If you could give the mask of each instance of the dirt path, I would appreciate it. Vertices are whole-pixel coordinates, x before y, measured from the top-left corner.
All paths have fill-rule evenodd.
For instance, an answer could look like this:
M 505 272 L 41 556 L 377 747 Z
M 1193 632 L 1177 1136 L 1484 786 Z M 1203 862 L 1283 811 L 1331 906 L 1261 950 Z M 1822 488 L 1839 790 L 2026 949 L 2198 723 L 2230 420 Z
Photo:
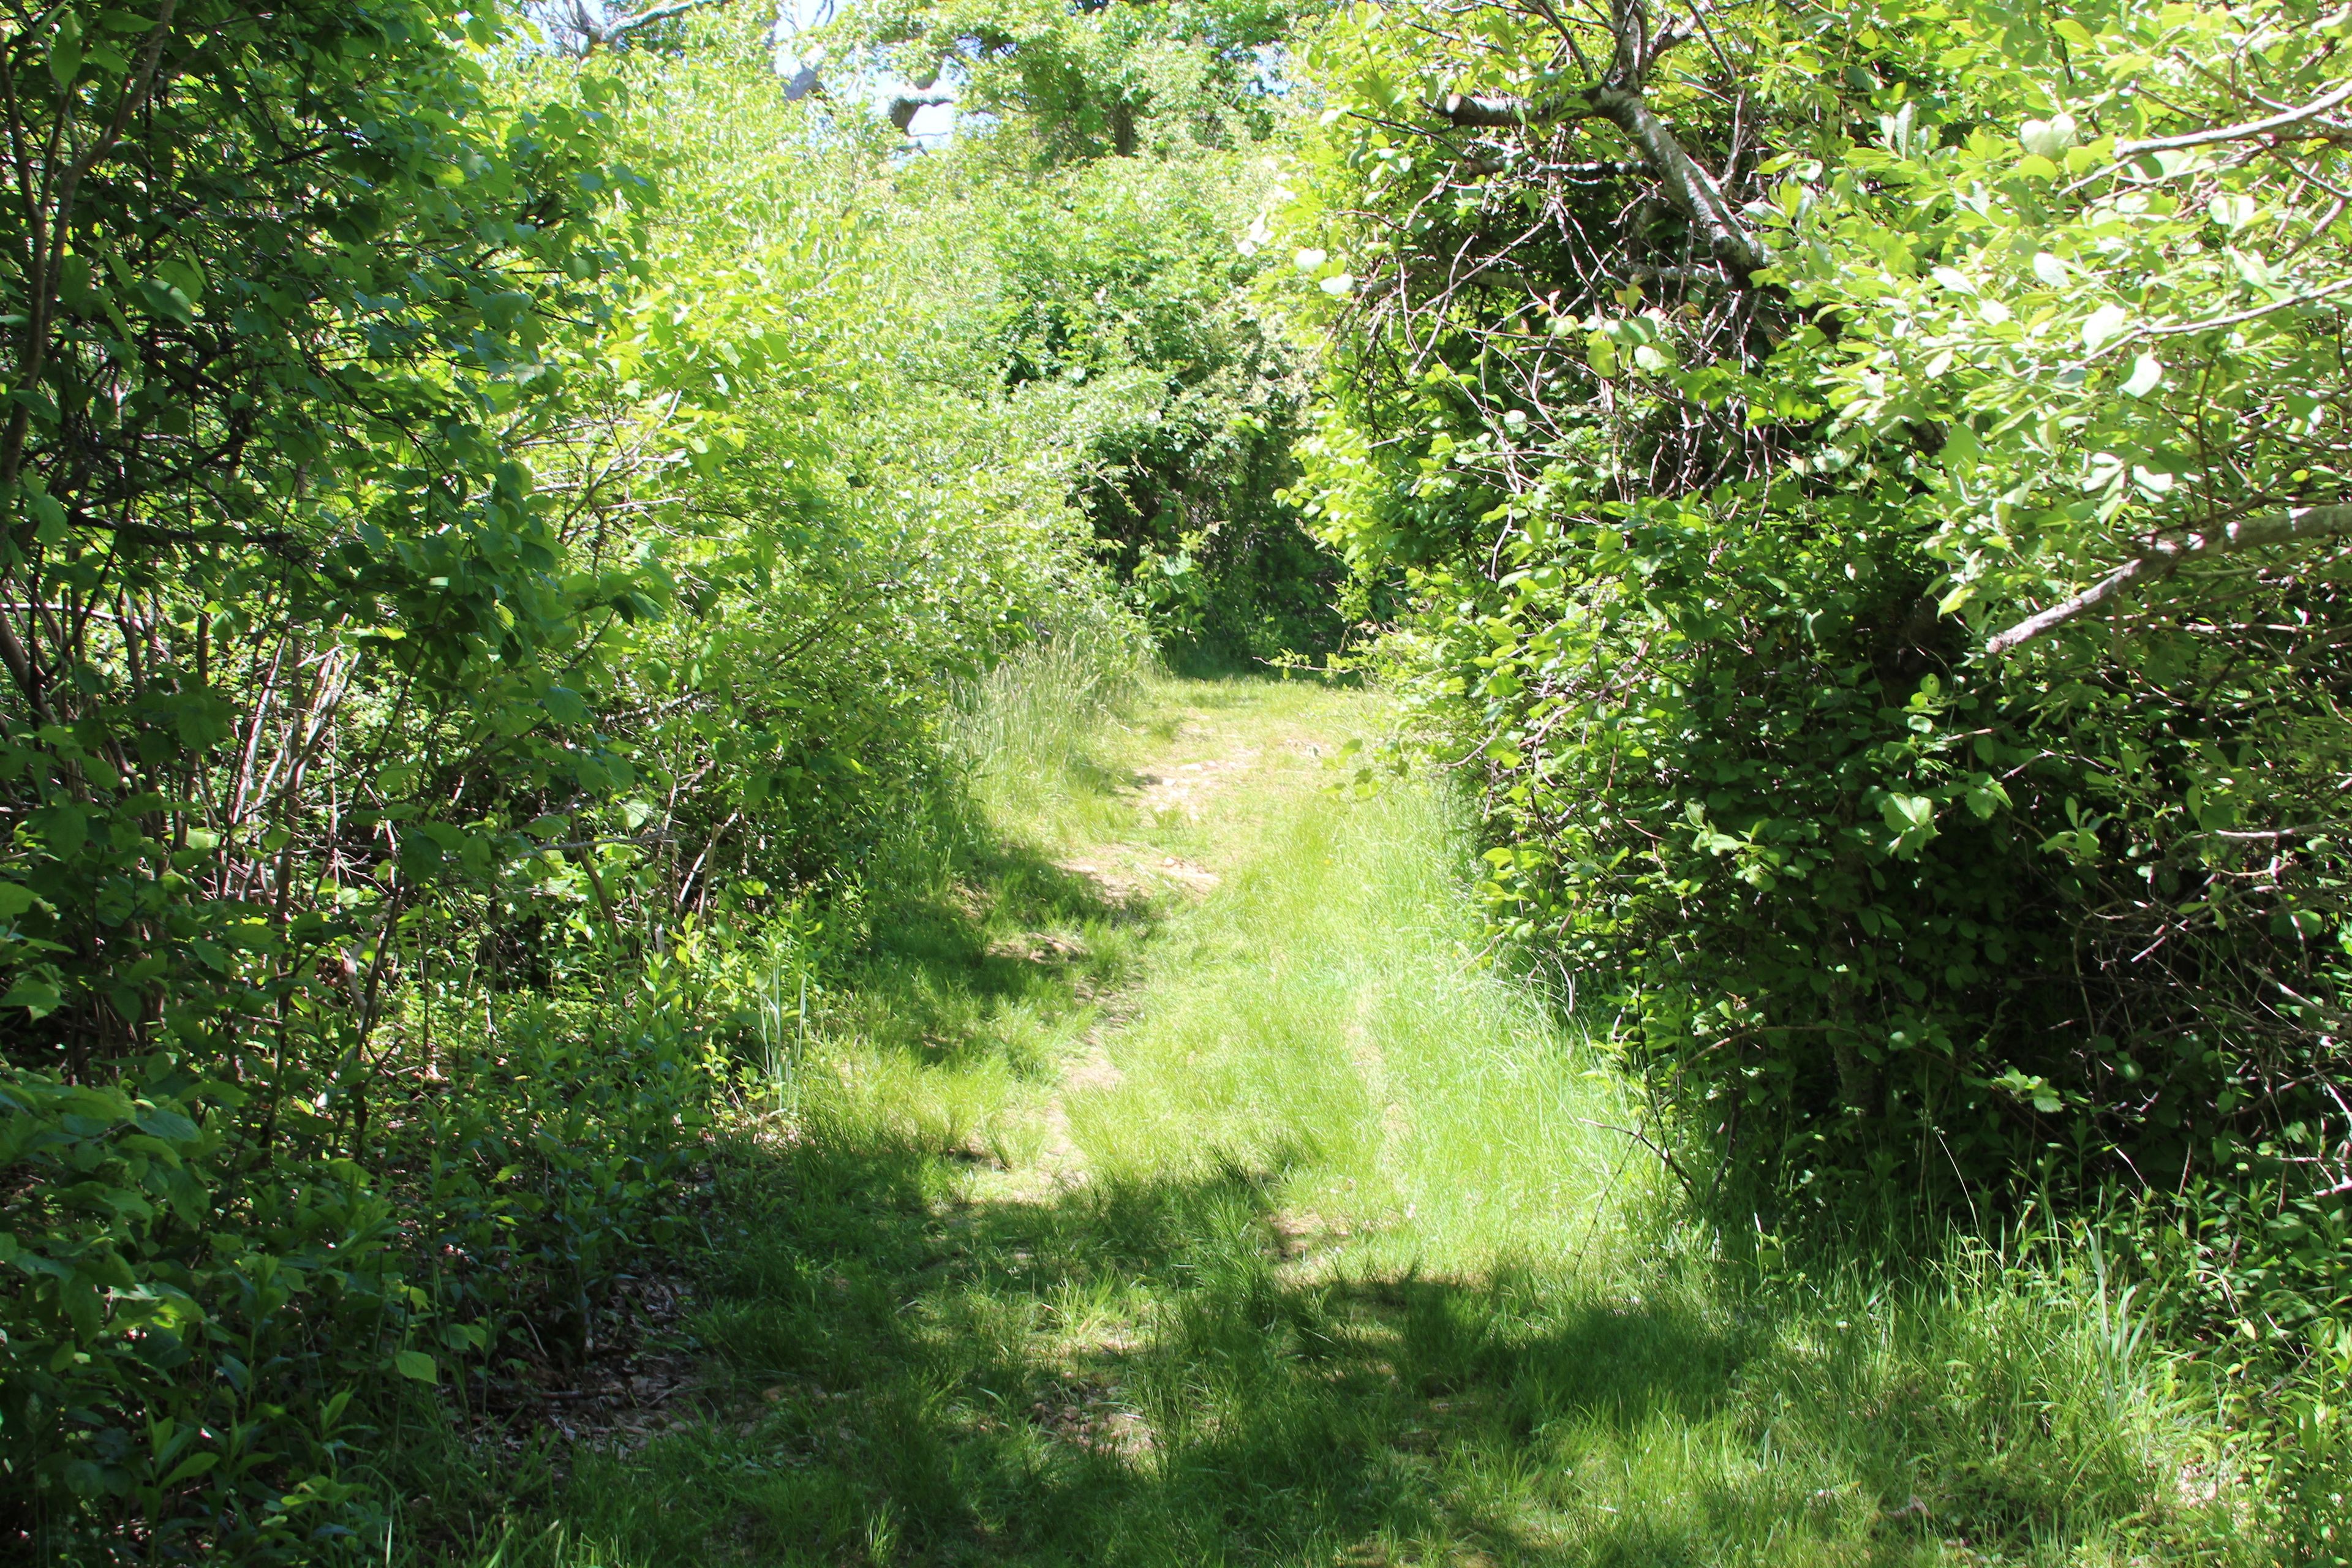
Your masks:
M 1256 707 L 1218 702 L 1188 704 L 1157 715 L 1156 725 L 1129 731 L 1138 759 L 1124 785 L 1109 793 L 1118 832 L 1066 847 L 1054 864 L 1093 886 L 1106 904 L 1152 907 L 1162 920 L 1212 895 L 1223 875 L 1202 860 L 1229 867 L 1239 850 L 1228 819 L 1237 817 L 1259 826 L 1302 794 L 1328 783 L 1327 759 L 1337 756 L 1343 740 L 1328 711 L 1286 712 L 1272 725 Z M 1114 1092 L 1125 1080 L 1108 1043 L 1135 1015 L 1139 990 L 1131 985 L 1097 999 L 1097 1016 L 1038 1108 L 1044 1141 L 1032 1165 L 1007 1171 L 992 1196 L 1044 1202 L 1083 1187 L 1090 1178 L 1087 1154 L 1073 1136 L 1068 1105 L 1075 1098 Z M 1067 943 L 1047 934 L 1032 940 L 1043 955 L 1064 956 Z M 1322 1229 L 1319 1220 L 1297 1224 L 1276 1215 L 1277 1233 Z

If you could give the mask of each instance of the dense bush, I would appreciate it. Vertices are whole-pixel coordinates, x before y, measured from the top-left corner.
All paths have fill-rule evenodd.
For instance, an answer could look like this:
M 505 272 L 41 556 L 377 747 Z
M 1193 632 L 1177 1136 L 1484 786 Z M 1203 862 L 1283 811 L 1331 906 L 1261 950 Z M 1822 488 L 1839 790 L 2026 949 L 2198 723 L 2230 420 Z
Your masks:
M 240 1136 L 237 1116 L 286 1085 L 257 1089 L 151 1070 L 127 1089 L 15 1077 L 0 1085 L 0 1155 L 12 1172 L 5 1261 L 24 1278 L 5 1319 L 0 1436 L 12 1540 L 58 1557 L 230 1555 L 245 1561 L 307 1561 L 384 1537 L 376 1448 L 407 1401 L 399 1385 L 463 1383 L 457 1396 L 476 1405 L 529 1367 L 577 1362 L 597 1297 L 618 1270 L 677 1233 L 678 1187 L 697 1159 L 714 1044 L 680 1026 L 697 1012 L 686 996 L 665 988 L 601 1018 L 533 1005 L 509 1016 L 490 1040 L 460 1022 L 436 1064 L 406 1063 L 382 1086 L 377 1143 L 364 1163 L 341 1156 L 331 1127 L 289 1104 L 272 1144 Z M 142 1521 L 136 1541 L 121 1541 L 103 1521 L 126 1514 Z
M 975 321 L 962 340 L 997 344 L 1004 384 L 1027 397 L 1066 397 L 1083 442 L 1078 495 L 1104 556 L 1172 653 L 1225 663 L 1328 654 L 1340 640 L 1340 562 L 1306 531 L 1288 500 L 1307 384 L 1297 351 L 1259 321 L 1249 287 L 1269 260 L 1246 237 L 1264 205 L 1276 114 L 1290 86 L 1273 68 L 1293 20 L 1287 7 L 1224 3 L 1178 6 L 881 6 L 856 13 L 844 27 L 861 47 L 953 100 L 971 135 L 918 175 L 919 186 L 955 218 L 930 232 L 960 251 Z
M 1016 385 L 1054 379 L 1101 388 L 1101 413 L 1085 449 L 1090 474 L 1078 493 L 1102 552 L 1165 640 L 1178 646 L 1245 658 L 1327 652 L 1337 640 L 1339 563 L 1307 536 L 1283 494 L 1297 475 L 1292 449 L 1304 386 L 1288 349 L 1265 336 L 1245 306 L 1248 280 L 1261 265 L 1233 248 L 1262 197 L 1264 180 L 1244 161 L 1211 154 L 1178 162 L 1106 160 L 1040 180 L 1029 202 L 1003 214 L 999 247 L 1007 379 Z M 1223 177 L 1204 184 L 1204 163 Z
M 1368 15 L 1328 38 L 1319 64 L 1340 114 L 1297 181 L 1297 310 L 1333 332 L 1310 475 L 1322 530 L 1369 571 L 1404 571 L 1418 606 L 1391 645 L 1438 742 L 1482 780 L 1498 927 L 1572 970 L 1703 1142 L 1738 1189 L 1998 1203 L 2040 1185 L 2267 1186 L 2305 1270 L 2294 1316 L 2336 1310 L 2346 1227 L 2344 726 L 2333 654 L 2346 626 L 2331 514 L 2285 521 L 2342 483 L 2339 210 L 2315 180 L 2342 155 L 2326 99 L 2337 25 L 2297 5 L 2036 12 L 1961 5 L 1853 13 L 1760 5 L 1707 19 L 1624 3 L 1580 21 L 1509 7 Z M 2119 562 L 2133 564 L 2084 602 L 2067 595 Z M 2318 106 L 2250 131 L 2279 104 Z M 2057 600 L 2047 624 L 2001 628 Z
M 625 766 L 580 730 L 577 689 L 602 652 L 595 627 L 658 592 L 638 562 L 565 563 L 559 531 L 513 449 L 546 431 L 566 407 L 555 340 L 602 319 L 632 246 L 611 205 L 632 178 L 604 161 L 602 91 L 529 110 L 491 103 L 472 49 L 495 37 L 491 18 L 433 4 L 163 7 L 154 20 L 66 5 L 14 17 L 0 49 L 16 133 L 5 226 L 10 420 L 0 455 L 5 520 L 0 789 L 12 830 L 0 883 L 8 984 L 2 1034 L 8 1267 L 0 1425 L 0 1530 L 17 1546 L 68 1546 L 108 1514 L 143 1517 L 142 1552 L 303 1553 L 353 1525 L 343 1458 L 355 1391 L 389 1374 L 435 1373 L 410 1336 L 432 1309 L 380 1171 L 386 1144 L 414 1142 L 378 1116 L 394 960 L 447 879 L 478 876 L 516 841 L 446 787 L 451 773 L 564 773 L 602 794 Z M 616 1164 L 660 1156 L 620 1128 L 575 1174 L 627 1237 L 633 1203 Z M 463 1218 L 467 1205 L 512 1205 L 478 1170 L 415 1217 L 489 1237 L 503 1221 Z M 598 1066 L 590 1084 L 625 1083 L 636 1069 Z M 522 1226 L 524 1246 L 554 1246 L 551 1227 Z

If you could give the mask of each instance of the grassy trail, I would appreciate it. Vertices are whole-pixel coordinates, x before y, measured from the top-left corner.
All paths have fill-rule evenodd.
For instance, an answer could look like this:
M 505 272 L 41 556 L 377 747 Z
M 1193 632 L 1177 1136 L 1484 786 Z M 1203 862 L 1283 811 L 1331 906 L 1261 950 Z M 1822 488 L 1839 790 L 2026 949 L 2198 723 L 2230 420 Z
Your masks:
M 985 850 L 910 842 L 861 970 L 833 994 L 721 1168 L 691 1328 L 708 1360 L 701 1415 L 634 1453 L 581 1456 L 547 1514 L 508 1529 L 498 1560 L 611 1563 L 2087 1563 L 2240 1559 L 2227 1464 L 2169 1368 L 2052 1313 L 2073 1283 L 2063 1266 L 1964 1251 L 1903 1290 L 1865 1279 L 1763 1280 L 1711 1260 L 1622 1127 L 1634 1116 L 1608 1065 L 1509 983 L 1477 966 L 1461 836 L 1435 789 L 1402 780 L 1361 801 L 1334 792 L 1339 747 L 1386 722 L 1377 699 L 1302 684 L 1164 682 L 1100 732 L 1076 734 L 1051 695 L 999 694 L 977 781 Z

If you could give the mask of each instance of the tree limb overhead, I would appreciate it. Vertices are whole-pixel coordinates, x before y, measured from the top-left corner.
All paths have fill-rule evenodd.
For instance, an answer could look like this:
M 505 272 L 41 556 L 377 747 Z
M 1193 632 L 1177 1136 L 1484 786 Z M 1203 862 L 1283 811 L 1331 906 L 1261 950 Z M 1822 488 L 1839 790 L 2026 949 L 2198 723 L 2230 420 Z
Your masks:
M 2160 580 L 2187 562 L 2266 546 L 2352 534 L 2352 504 L 2337 504 L 2293 509 L 2230 522 L 2209 531 L 2189 533 L 2178 541 L 2157 539 L 2143 552 L 2076 595 L 2021 621 L 1988 640 L 1987 652 L 1996 658 L 2077 619 L 2138 583 Z
M 1692 223 L 1715 257 L 1744 277 L 1770 265 L 1771 256 L 1711 174 L 1690 155 L 1647 101 L 1644 89 L 1648 70 L 1657 58 L 1689 34 L 1671 27 L 1653 36 L 1642 0 L 1615 0 L 1612 11 L 1615 47 L 1612 62 L 1601 82 L 1532 102 L 1516 98 L 1452 94 L 1432 109 L 1454 125 L 1468 128 L 1516 129 L 1586 119 L 1605 119 L 1626 135 L 1659 178 L 1668 201 Z

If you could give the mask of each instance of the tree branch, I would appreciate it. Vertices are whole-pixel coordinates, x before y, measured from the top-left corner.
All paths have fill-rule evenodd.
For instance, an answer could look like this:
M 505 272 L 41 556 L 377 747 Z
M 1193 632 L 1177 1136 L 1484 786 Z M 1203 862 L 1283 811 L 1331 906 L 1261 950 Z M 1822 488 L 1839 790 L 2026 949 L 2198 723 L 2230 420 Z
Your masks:
M 2127 159 L 2156 152 L 2183 149 L 2272 134 L 2284 131 L 2352 100 L 2352 82 L 2343 87 L 2306 105 L 2258 121 L 2152 140 L 2117 143 L 2114 154 L 2119 159 Z M 2340 139 L 2343 133 L 2334 126 L 2313 132 L 2332 140 Z
M 1595 110 L 1622 130 L 1641 149 L 1663 179 L 1666 195 L 1699 229 L 1715 256 L 1744 275 L 1769 267 L 1771 258 L 1710 174 L 1691 157 L 1665 124 L 1651 110 L 1640 90 L 1604 88 L 1593 97 Z
M 1646 101 L 1644 87 L 1649 68 L 1658 56 L 1691 33 L 1671 28 L 1653 37 L 1641 0 L 1615 0 L 1611 11 L 1615 54 L 1604 79 L 1591 86 L 1534 102 L 1512 98 L 1452 94 L 1432 109 L 1460 127 L 1517 128 L 1595 118 L 1611 121 L 1636 146 L 1662 183 L 1666 198 L 1694 225 L 1714 256 L 1743 277 L 1771 265 L 1771 256 L 1709 173 L 1696 162 Z
M 614 47 L 635 33 L 698 10 L 730 3 L 730 0 L 665 0 L 641 12 L 624 17 L 600 28 L 587 24 L 583 12 L 579 23 L 586 39 L 583 54 L 592 53 L 598 46 Z
M 889 107 L 888 117 L 893 126 L 902 133 L 909 133 L 913 119 L 923 108 L 951 104 L 957 101 L 952 94 L 941 92 L 919 92 L 894 98 Z
M 2078 594 L 2019 622 L 1987 641 L 1986 653 L 1996 658 L 2079 618 L 2137 584 L 2168 577 L 2186 562 L 2267 546 L 2352 534 L 2352 504 L 2335 504 L 2294 509 L 2230 522 L 2209 531 L 2188 533 L 2178 541 L 2156 539 L 2144 551 Z

